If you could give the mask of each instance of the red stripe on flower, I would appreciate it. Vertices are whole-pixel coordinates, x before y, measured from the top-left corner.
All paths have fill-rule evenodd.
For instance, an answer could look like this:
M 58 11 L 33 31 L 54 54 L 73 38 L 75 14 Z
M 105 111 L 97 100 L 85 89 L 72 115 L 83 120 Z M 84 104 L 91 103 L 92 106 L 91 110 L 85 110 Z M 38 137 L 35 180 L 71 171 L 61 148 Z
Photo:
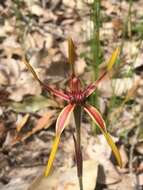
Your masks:
M 98 110 L 94 107 L 90 105 L 86 105 L 85 104 L 84 109 L 95 122 L 102 130 L 106 130 L 106 126 L 104 121 L 101 115 Z
M 67 95 L 60 91 L 56 89 L 51 88 L 49 85 L 43 83 L 39 78 L 34 69 L 28 62 L 25 57 L 24 59 L 23 57 L 24 62 L 26 66 L 32 74 L 33 76 L 39 83 L 42 87 L 52 93 L 56 96 L 61 98 L 67 101 L 69 101 L 68 95 Z
M 81 81 L 79 80 L 80 79 L 74 76 L 73 75 L 69 81 L 69 84 L 71 92 L 79 92 L 81 88 Z
M 106 139 L 113 152 L 116 159 L 120 167 L 122 167 L 122 161 L 120 153 L 114 142 L 108 132 L 107 132 L 105 123 L 101 115 L 95 107 L 89 105 L 85 105 L 84 109 L 95 122 L 99 127 L 101 131 Z
M 98 79 L 93 83 L 92 83 L 89 85 L 87 87 L 84 91 L 85 92 L 83 92 L 86 97 L 86 98 L 92 94 L 96 89 L 98 85 L 103 79 L 107 73 L 107 71 L 103 73 L 99 78 L 100 79 Z
M 71 114 L 75 107 L 75 104 L 68 104 L 61 112 L 58 117 L 56 124 L 56 134 L 59 135 L 61 134 L 68 122 Z
M 67 101 L 69 101 L 69 98 L 67 94 L 65 94 L 62 92 L 56 89 L 51 88 L 51 87 L 46 84 L 45 84 L 42 82 L 40 82 L 40 83 L 44 89 L 50 91 L 48 92 L 54 93 L 52 94 Z

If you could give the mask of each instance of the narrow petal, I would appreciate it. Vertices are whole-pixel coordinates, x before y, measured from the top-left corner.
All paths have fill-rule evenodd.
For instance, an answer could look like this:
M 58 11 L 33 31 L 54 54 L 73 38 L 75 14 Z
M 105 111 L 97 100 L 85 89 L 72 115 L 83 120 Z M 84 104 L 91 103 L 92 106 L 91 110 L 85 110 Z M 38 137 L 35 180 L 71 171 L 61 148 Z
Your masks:
M 121 168 L 122 166 L 122 161 L 120 153 L 117 147 L 113 141 L 110 135 L 107 131 L 103 131 L 102 129 L 102 132 L 104 135 L 107 141 L 111 148 L 118 163 Z
M 103 80 L 103 78 L 106 76 L 107 72 L 106 70 L 96 81 L 87 86 L 87 88 L 83 91 L 83 95 L 84 94 L 86 98 L 92 94 L 97 88 L 98 84 Z
M 68 40 L 68 57 L 69 61 L 72 71 L 72 75 L 75 75 L 74 68 L 74 64 L 76 56 L 74 43 L 73 42 L 72 38 L 69 37 Z
M 107 70 L 110 71 L 115 63 L 117 59 L 117 57 L 118 57 L 120 52 L 120 48 L 116 48 L 114 52 L 113 52 L 109 61 L 107 65 Z
M 29 70 L 33 75 L 36 80 L 41 84 L 42 84 L 42 83 L 38 77 L 32 66 L 30 65 L 26 59 L 27 58 L 23 58 L 24 63 Z
M 55 153 L 56 154 L 60 139 L 60 136 L 66 125 L 73 110 L 75 106 L 75 105 L 70 104 L 66 106 L 61 112 L 57 120 L 56 127 L 56 136 L 53 144 L 52 151 L 51 151 L 47 166 L 45 172 L 45 176 L 48 176 L 51 170 L 52 165 L 55 157 Z
M 90 105 L 88 105 L 86 104 L 84 108 L 84 109 L 94 121 L 99 127 L 100 128 L 105 131 L 106 129 L 106 125 L 101 115 L 98 110 L 94 107 Z
M 44 89 L 48 90 L 49 92 L 54 93 L 52 94 L 58 97 L 67 101 L 69 101 L 69 99 L 68 95 L 63 93 L 63 92 L 56 89 L 54 89 L 43 83 L 42 85 Z
M 26 66 L 33 75 L 35 79 L 39 82 L 42 87 L 50 92 L 51 92 L 56 96 L 61 98 L 67 101 L 69 100 L 68 96 L 62 92 L 58 90 L 54 89 L 47 85 L 42 82 L 38 77 L 32 66 L 27 62 L 25 58 L 24 57 L 24 62 Z
M 111 56 L 111 57 L 107 65 L 107 71 L 106 71 L 94 82 L 89 85 L 88 86 L 84 91 L 85 92 L 83 92 L 86 97 L 90 96 L 96 89 L 98 85 L 103 79 L 106 75 L 112 68 L 116 61 L 118 56 L 119 56 L 120 50 L 120 48 L 116 48 L 112 55 Z
M 53 160 L 54 161 L 57 150 L 59 143 L 60 139 L 60 135 L 59 135 L 57 136 L 56 136 L 53 144 L 49 159 L 45 170 L 45 176 L 48 176 L 51 170 L 53 164 Z
M 89 115 L 98 126 L 105 137 L 114 154 L 115 157 L 120 167 L 122 167 L 122 160 L 119 152 L 116 146 L 108 132 L 107 133 L 106 125 L 101 115 L 95 107 L 89 105 L 85 105 L 84 109 Z
M 68 40 L 68 52 L 69 62 L 71 65 L 74 64 L 75 58 L 76 52 L 75 54 L 75 49 L 74 44 L 72 38 L 69 37 Z
M 73 111 L 75 107 L 75 104 L 68 104 L 61 112 L 58 117 L 56 124 L 56 134 L 59 135 L 61 134 L 68 122 L 71 114 Z

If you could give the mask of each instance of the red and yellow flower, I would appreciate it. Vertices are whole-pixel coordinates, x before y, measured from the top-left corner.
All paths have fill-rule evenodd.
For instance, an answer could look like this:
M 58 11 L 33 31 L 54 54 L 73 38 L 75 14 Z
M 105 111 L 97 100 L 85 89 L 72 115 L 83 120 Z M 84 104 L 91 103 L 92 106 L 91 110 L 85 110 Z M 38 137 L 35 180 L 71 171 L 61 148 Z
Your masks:
M 82 88 L 80 79 L 75 75 L 74 68 L 75 54 L 75 50 L 73 42 L 71 38 L 69 38 L 68 41 L 69 62 L 72 68 L 72 73 L 69 82 L 69 91 L 60 91 L 51 87 L 40 80 L 32 67 L 29 63 L 25 61 L 26 65 L 33 75 L 35 79 L 39 82 L 42 87 L 54 95 L 65 100 L 67 104 L 63 109 L 59 115 L 57 119 L 56 126 L 56 136 L 53 145 L 45 172 L 45 176 L 48 176 L 52 166 L 58 146 L 60 139 L 60 137 L 63 131 L 67 125 L 69 121 L 69 119 L 72 113 L 77 106 L 83 109 L 91 118 L 97 125 L 105 137 L 112 150 L 119 165 L 120 166 L 122 166 L 122 162 L 120 154 L 116 146 L 107 130 L 106 125 L 100 113 L 96 108 L 91 105 L 87 104 L 87 99 L 96 89 L 99 83 L 104 77 L 112 68 L 112 67 L 116 60 L 119 54 L 119 48 L 116 49 L 113 53 L 107 65 L 107 71 L 106 71 L 99 77 L 100 78 L 83 89 Z

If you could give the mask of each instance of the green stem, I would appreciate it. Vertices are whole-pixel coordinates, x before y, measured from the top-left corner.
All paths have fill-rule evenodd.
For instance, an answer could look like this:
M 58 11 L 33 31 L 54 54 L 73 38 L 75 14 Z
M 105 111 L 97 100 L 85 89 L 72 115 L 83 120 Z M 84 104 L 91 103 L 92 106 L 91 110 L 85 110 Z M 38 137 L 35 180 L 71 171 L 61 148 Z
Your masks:
M 91 50 L 93 69 L 93 78 L 94 82 L 98 77 L 99 73 L 99 66 L 101 62 L 101 57 L 100 59 L 101 54 L 100 43 L 100 36 L 101 18 L 101 0 L 94 0 L 92 5 L 91 14 L 91 19 L 93 23 L 93 30 L 91 36 Z M 98 91 L 95 92 L 97 93 L 93 93 L 90 99 L 92 105 L 96 106 L 98 109 Z M 92 122 L 93 133 L 94 131 L 96 134 L 96 127 L 94 122 Z
M 75 151 L 77 166 L 77 173 L 79 182 L 80 190 L 83 190 L 83 182 L 82 178 L 83 168 L 82 151 L 81 150 L 81 129 L 80 131 L 81 127 L 81 106 L 77 106 L 74 111 L 74 116 L 76 128 L 76 140 L 74 136 L 75 150 Z
M 121 49 L 122 52 L 122 48 L 123 49 L 126 36 L 126 32 L 131 41 L 132 35 L 132 27 L 131 29 L 132 25 L 132 18 L 131 20 L 132 12 L 133 0 L 130 0 L 129 2 L 128 13 L 127 11 L 127 16 L 124 23 L 122 34 Z
M 94 79 L 95 81 L 98 77 L 98 70 L 100 62 L 100 0 L 94 0 L 93 5 L 93 23 L 94 27 L 93 30 L 93 45 L 92 43 L 93 47 L 92 52 L 93 56 L 93 60 L 94 74 Z

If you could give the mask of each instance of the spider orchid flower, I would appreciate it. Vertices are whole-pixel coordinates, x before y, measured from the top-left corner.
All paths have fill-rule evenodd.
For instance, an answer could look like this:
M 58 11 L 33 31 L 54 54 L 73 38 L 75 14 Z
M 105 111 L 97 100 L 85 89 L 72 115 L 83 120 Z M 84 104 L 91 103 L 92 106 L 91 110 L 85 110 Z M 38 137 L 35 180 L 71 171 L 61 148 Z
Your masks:
M 38 77 L 36 73 L 30 64 L 25 60 L 25 64 L 30 71 L 33 75 L 35 79 L 39 82 L 42 87 L 43 88 L 51 93 L 56 96 L 63 99 L 67 102 L 67 104 L 60 113 L 57 119 L 56 124 L 56 133 L 55 138 L 48 162 L 45 172 L 45 176 L 48 176 L 51 170 L 51 169 L 55 156 L 57 150 L 61 135 L 63 131 L 67 125 L 72 112 L 78 107 L 79 109 L 79 107 L 85 111 L 97 125 L 105 137 L 105 138 L 110 146 L 118 163 L 121 168 L 122 166 L 122 162 L 120 154 L 116 146 L 107 130 L 106 125 L 99 111 L 94 107 L 86 102 L 87 98 L 95 91 L 99 83 L 112 68 L 113 64 L 115 63 L 120 51 L 119 48 L 116 49 L 111 56 L 111 57 L 107 65 L 107 70 L 94 82 L 90 84 L 82 90 L 80 79 L 75 75 L 74 69 L 75 53 L 74 43 L 70 37 L 68 40 L 68 46 L 69 62 L 71 66 L 72 70 L 72 73 L 69 82 L 69 90 L 67 91 L 61 91 L 54 89 L 48 85 L 42 82 Z M 75 144 L 76 146 L 76 142 L 74 137 Z M 77 155 L 78 153 L 78 147 L 77 149 Z

